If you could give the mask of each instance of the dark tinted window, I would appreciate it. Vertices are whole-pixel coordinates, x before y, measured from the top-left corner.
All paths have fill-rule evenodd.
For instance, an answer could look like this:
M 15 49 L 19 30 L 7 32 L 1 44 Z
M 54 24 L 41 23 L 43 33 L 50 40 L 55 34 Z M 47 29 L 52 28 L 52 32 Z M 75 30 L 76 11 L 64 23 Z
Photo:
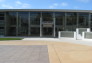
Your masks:
M 7 15 L 7 21 L 8 21 L 10 25 L 16 25 L 17 23 L 16 24 L 17 16 L 16 12 L 8 12 Z
M 65 19 L 65 13 L 60 12 L 56 12 L 58 13 L 55 13 L 56 25 L 64 25 Z
M 81 28 L 88 28 L 89 16 L 89 14 L 87 13 L 79 13 L 79 14 L 78 27 Z
M 0 20 L 4 20 L 4 17 L 0 17 Z
M 18 35 L 21 36 L 28 36 L 28 24 L 29 12 L 18 12 Z
M 52 22 L 53 20 L 53 13 L 51 12 L 42 12 L 42 21 Z
M 4 13 L 0 12 L 0 16 L 4 16 Z
M 40 21 L 41 13 L 39 12 L 30 12 L 30 24 L 33 25 L 40 25 Z

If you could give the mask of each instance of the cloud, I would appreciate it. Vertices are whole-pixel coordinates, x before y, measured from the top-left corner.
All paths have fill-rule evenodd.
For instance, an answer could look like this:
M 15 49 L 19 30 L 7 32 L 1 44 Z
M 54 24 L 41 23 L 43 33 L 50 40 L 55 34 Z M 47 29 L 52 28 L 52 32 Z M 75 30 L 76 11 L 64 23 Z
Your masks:
M 62 1 L 61 6 L 68 6 L 68 3 L 64 2 L 63 3 Z
M 60 7 L 60 6 L 64 7 L 68 6 L 68 3 L 64 2 L 60 3 L 62 4 L 58 3 L 55 3 L 49 6 L 49 8 L 53 9 L 54 8 Z
M 23 3 L 19 1 L 14 2 L 19 5 L 21 5 Z
M 31 8 L 31 5 L 27 3 L 24 3 L 20 1 L 16 1 L 10 4 L 6 3 L 4 3 L 0 4 L 0 7 L 6 9 L 20 9 Z
M 53 9 L 55 7 L 53 6 L 49 6 L 49 8 Z
M 24 3 L 22 6 L 22 8 L 27 8 L 31 7 L 30 4 Z
M 5 0 L 0 0 L 0 2 L 3 2 Z
M 2 4 L 1 6 L 4 8 L 10 9 L 13 8 L 11 5 Z
M 79 9 L 79 7 L 77 6 L 75 6 L 74 9 Z
M 53 6 L 58 6 L 58 3 L 54 3 Z
M 60 4 L 57 3 L 55 3 L 49 6 L 49 8 L 52 8 L 50 9 L 55 8 Z
M 30 4 L 21 2 L 22 1 L 16 1 L 15 4 L 16 2 L 16 6 L 20 6 L 20 8 L 30 8 L 32 6 Z
M 80 2 L 87 3 L 91 1 L 92 0 L 76 0 Z

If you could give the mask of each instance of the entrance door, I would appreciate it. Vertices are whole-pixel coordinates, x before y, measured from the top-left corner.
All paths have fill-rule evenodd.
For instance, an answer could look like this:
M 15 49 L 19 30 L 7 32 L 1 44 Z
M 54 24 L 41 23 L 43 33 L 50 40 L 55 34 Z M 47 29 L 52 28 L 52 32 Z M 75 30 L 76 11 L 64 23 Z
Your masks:
M 42 32 L 43 34 L 42 33 L 43 37 L 52 37 L 53 35 L 53 28 L 49 27 L 43 27 L 42 31 L 43 30 Z

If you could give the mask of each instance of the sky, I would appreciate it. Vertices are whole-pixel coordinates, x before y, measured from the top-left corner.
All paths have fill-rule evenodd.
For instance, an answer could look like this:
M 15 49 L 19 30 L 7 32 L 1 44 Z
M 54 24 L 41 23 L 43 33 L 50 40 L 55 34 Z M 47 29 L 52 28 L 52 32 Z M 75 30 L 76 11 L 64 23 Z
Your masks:
M 68 9 L 81 10 L 92 10 L 92 0 L 0 0 L 0 9 Z

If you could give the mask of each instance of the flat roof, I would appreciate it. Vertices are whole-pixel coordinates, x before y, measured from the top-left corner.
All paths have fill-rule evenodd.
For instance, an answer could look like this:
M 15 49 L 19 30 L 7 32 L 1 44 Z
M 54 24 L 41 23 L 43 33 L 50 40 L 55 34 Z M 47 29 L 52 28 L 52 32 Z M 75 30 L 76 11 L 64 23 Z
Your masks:
M 92 10 L 76 10 L 64 9 L 0 9 L 0 13 L 1 12 L 14 11 L 33 11 L 38 12 L 36 11 L 41 12 L 83 12 L 92 13 Z

